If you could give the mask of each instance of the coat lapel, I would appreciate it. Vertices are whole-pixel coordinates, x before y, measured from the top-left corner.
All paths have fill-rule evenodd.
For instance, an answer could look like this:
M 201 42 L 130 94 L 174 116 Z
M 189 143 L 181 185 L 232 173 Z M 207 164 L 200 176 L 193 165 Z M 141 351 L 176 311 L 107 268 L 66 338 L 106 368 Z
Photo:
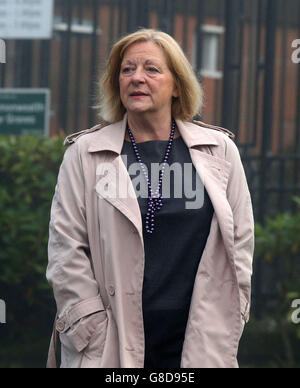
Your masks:
M 210 129 L 189 123 L 184 123 L 181 121 L 177 121 L 178 128 L 189 150 L 193 164 L 205 187 L 211 200 L 223 238 L 226 250 L 229 256 L 232 257 L 233 251 L 234 234 L 233 227 L 233 217 L 232 212 L 226 193 L 231 165 L 231 163 L 212 154 L 213 152 L 213 147 L 220 146 Z
M 140 234 L 141 239 L 143 239 L 143 231 L 141 214 L 138 202 L 130 176 L 124 163 L 121 156 L 125 135 L 127 120 L 127 113 L 122 121 L 103 128 L 96 134 L 96 140 L 89 147 L 88 152 L 93 153 L 100 152 L 104 152 L 104 161 L 97 166 L 97 181 L 96 190 L 98 195 L 104 199 L 121 212 L 130 220 Z M 104 191 L 106 186 L 109 190 L 108 194 Z
M 139 233 L 142 240 L 143 238 L 143 230 L 141 213 L 132 182 L 126 167 L 120 155 L 124 142 L 127 119 L 127 115 L 125 115 L 123 121 L 103 128 L 96 134 L 96 139 L 88 150 L 90 153 L 101 152 L 105 153 L 104 163 L 99 164 L 97 168 L 97 184 L 96 188 L 98 195 L 107 201 L 125 215 L 132 223 Z M 197 125 L 176 120 L 177 126 L 180 133 L 189 150 L 192 161 L 209 195 L 213 205 L 228 254 L 231 258 L 233 247 L 233 221 L 232 212 L 226 196 L 226 191 L 231 164 L 225 160 L 218 157 L 210 153 L 211 147 L 217 147 L 220 145 L 212 134 L 211 130 Z M 107 196 L 105 192 L 105 187 L 110 188 Z
M 124 163 L 120 155 L 114 156 L 110 155 L 106 159 L 105 163 L 100 164 L 97 169 L 98 182 L 96 186 L 96 190 L 98 195 L 107 201 L 125 215 L 132 223 L 138 231 L 141 237 L 143 236 L 142 227 L 142 218 L 137 198 L 130 176 Z M 109 192 L 105 191 L 105 187 L 109 188 Z
M 225 247 L 229 257 L 232 257 L 233 249 L 233 240 L 234 236 L 233 225 L 233 218 L 231 209 L 226 194 L 227 187 L 230 168 L 230 163 L 224 160 L 220 163 L 216 157 L 203 152 L 198 149 L 190 149 L 191 158 L 196 169 L 207 191 L 212 203 L 224 241 Z

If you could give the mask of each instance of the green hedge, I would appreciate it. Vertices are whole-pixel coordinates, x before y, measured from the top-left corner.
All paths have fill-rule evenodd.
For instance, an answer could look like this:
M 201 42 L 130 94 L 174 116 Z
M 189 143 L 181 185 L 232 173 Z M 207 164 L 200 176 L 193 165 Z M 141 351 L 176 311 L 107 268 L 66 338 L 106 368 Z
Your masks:
M 64 149 L 61 138 L 53 139 L 26 136 L 18 137 L 1 135 L 0 140 L 0 268 L 0 299 L 6 300 L 7 310 L 7 325 L 0 325 L 0 366 L 22 366 L 29 367 L 35 365 L 41 366 L 45 365 L 45 351 L 48 344 L 55 307 L 50 289 L 45 277 L 45 270 L 47 263 L 47 247 L 50 207 L 56 183 L 59 166 L 62 160 Z
M 291 368 L 300 367 L 300 324 L 292 323 L 292 315 L 295 310 L 292 307 L 292 302 L 300 299 L 300 198 L 295 197 L 291 200 L 297 202 L 298 210 L 293 214 L 287 212 L 265 220 L 264 225 L 256 224 L 255 231 L 256 240 L 255 255 L 255 264 L 262 261 L 264 273 L 262 279 L 266 296 L 259 302 L 260 308 L 260 320 L 252 319 L 246 330 L 241 346 L 241 357 L 245 363 L 268 366 L 287 367 Z
M 19 137 L 0 136 L 0 298 L 7 302 L 7 324 L 0 326 L 0 367 L 44 367 L 45 363 L 55 310 L 55 305 L 51 290 L 46 280 L 48 230 L 51 201 L 53 196 L 59 168 L 64 152 L 62 138 L 52 139 L 27 136 Z M 300 221 L 299 212 L 294 215 L 288 214 L 279 215 L 276 219 L 267 221 L 265 226 L 256 225 L 256 260 L 262 260 L 274 270 L 274 280 L 275 304 L 267 303 L 262 317 L 258 320 L 253 317 L 247 326 L 241 343 L 240 362 L 242 367 L 255 367 L 272 366 L 277 367 L 300 366 L 299 344 L 300 326 L 291 323 L 290 301 L 299 296 Z

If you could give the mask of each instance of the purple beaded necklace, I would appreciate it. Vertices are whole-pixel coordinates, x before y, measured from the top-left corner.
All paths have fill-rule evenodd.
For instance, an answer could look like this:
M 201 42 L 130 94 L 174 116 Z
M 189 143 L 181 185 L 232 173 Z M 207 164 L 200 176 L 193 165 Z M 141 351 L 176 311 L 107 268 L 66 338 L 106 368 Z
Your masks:
M 144 165 L 143 164 L 133 135 L 129 127 L 129 125 L 127 122 L 127 128 L 136 157 L 141 166 L 141 168 L 146 179 L 148 187 L 148 204 L 146 218 L 146 232 L 152 234 L 154 230 L 154 218 L 155 212 L 159 211 L 163 205 L 162 200 L 162 196 L 160 192 L 165 165 L 168 161 L 169 155 L 174 137 L 175 132 L 176 124 L 175 120 L 173 118 L 172 123 L 171 132 L 163 163 L 162 169 L 160 169 L 159 176 L 159 181 L 158 186 L 154 194 L 152 190 L 150 181 Z

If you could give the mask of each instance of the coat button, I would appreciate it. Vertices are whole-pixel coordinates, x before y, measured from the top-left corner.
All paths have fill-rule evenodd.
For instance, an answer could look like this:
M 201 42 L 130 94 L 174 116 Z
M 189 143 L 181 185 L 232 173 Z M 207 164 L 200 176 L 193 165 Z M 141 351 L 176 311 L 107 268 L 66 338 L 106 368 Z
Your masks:
M 111 285 L 108 287 L 108 292 L 110 296 L 114 296 L 115 294 L 115 287 Z
M 126 351 L 135 351 L 135 349 L 133 347 L 127 346 L 125 348 Z
M 57 331 L 62 332 L 65 328 L 65 324 L 62 320 L 58 320 L 56 324 L 56 327 Z

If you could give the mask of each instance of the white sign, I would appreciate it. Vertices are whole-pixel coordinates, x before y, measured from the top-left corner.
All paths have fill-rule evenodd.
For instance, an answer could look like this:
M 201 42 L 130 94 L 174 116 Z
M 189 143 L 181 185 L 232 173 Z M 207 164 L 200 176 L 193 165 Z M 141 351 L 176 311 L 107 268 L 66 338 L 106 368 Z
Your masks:
M 5 39 L 52 39 L 53 23 L 53 8 L 54 4 L 53 0 L 0 0 L 0 38 Z

